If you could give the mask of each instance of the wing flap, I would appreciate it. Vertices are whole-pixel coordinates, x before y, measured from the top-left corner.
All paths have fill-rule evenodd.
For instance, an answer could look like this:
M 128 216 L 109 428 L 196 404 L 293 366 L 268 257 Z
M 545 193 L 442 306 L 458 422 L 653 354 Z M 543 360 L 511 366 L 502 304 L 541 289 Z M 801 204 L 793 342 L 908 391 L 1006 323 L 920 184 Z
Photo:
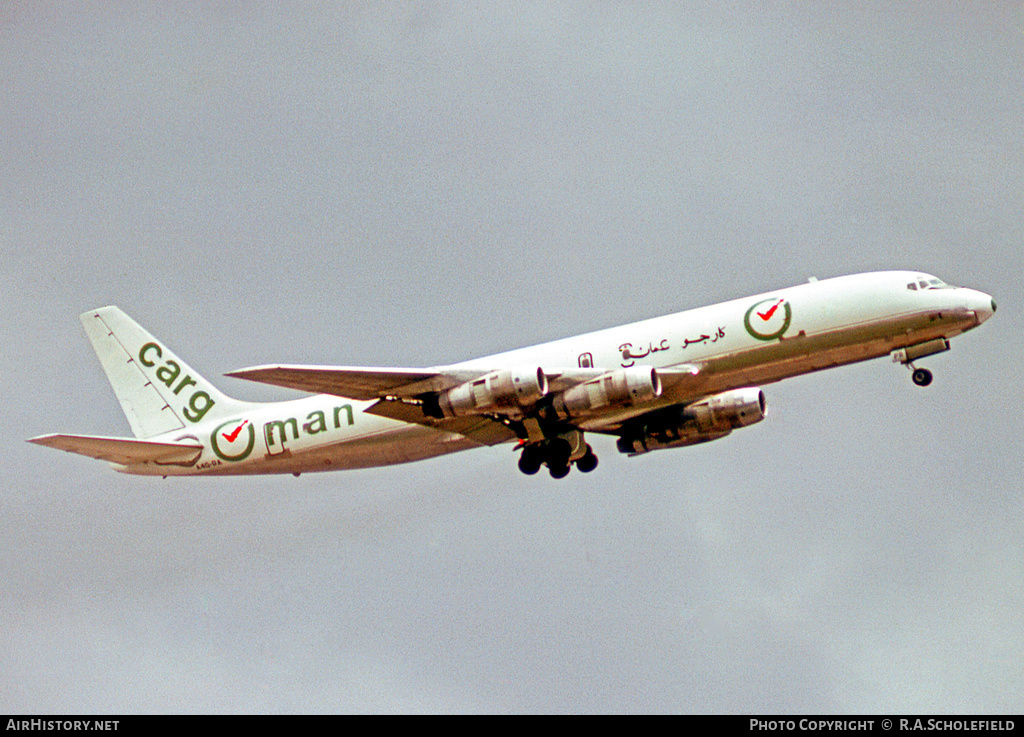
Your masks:
M 469 416 L 440 419 L 426 417 L 419 405 L 398 401 L 390 401 L 382 400 L 365 410 L 366 413 L 410 423 L 422 425 L 439 431 L 457 433 L 483 445 L 495 445 L 517 439 L 516 433 L 505 424 L 485 416 Z
M 59 434 L 51 434 L 30 438 L 28 442 L 69 452 L 75 453 L 121 465 L 128 465 L 147 462 L 188 465 L 196 461 L 202 453 L 203 446 L 196 443 L 166 442 L 158 442 L 125 438 Z

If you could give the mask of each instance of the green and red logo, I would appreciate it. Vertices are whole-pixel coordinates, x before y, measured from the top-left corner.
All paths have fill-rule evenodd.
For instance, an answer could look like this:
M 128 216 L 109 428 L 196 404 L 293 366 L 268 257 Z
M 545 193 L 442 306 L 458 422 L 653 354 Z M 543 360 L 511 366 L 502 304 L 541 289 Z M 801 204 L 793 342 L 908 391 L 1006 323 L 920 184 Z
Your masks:
M 219 458 L 226 461 L 242 461 L 252 453 L 255 443 L 255 431 L 252 424 L 247 420 L 236 420 L 227 421 L 216 427 L 211 435 L 211 447 L 215 455 Z
M 781 338 L 790 326 L 792 318 L 792 310 L 789 302 L 784 298 L 772 298 L 755 303 L 749 308 L 744 317 L 744 325 L 748 333 L 757 340 L 769 341 Z

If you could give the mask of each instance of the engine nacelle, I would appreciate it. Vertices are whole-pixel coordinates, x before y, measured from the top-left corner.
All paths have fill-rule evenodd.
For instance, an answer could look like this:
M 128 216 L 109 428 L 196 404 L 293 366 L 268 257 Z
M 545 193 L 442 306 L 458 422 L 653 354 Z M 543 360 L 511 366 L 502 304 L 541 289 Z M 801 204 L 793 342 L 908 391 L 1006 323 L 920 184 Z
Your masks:
M 662 392 L 661 380 L 653 367 L 632 367 L 611 372 L 572 387 L 554 398 L 552 405 L 559 418 L 566 419 L 583 415 L 589 412 L 609 406 L 630 406 L 654 399 L 660 396 Z
M 426 398 L 423 407 L 424 413 L 431 417 L 440 418 L 492 413 L 501 410 L 505 411 L 529 408 L 548 393 L 548 382 L 544 371 L 539 368 L 499 370 Z
M 692 417 L 698 428 L 704 431 L 734 429 L 759 422 L 765 418 L 766 400 L 764 392 L 757 388 L 744 388 L 711 396 L 687 406 L 684 410 L 684 415 Z
M 618 451 L 626 454 L 635 455 L 654 450 L 681 447 L 711 441 L 727 436 L 734 429 L 759 422 L 765 418 L 766 402 L 764 392 L 756 388 L 745 388 L 727 392 L 709 397 L 684 407 L 675 407 L 657 414 L 648 423 L 630 434 L 624 434 L 617 442 Z

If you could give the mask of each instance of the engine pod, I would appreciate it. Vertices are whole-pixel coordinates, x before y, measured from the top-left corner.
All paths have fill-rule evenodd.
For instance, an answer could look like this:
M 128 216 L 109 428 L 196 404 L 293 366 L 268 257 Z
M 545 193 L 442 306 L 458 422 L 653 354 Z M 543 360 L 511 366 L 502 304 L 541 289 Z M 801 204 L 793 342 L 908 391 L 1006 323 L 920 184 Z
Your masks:
M 449 389 L 437 395 L 435 400 L 425 399 L 424 412 L 429 416 L 440 418 L 505 412 L 515 414 L 530 407 L 548 393 L 548 383 L 546 375 L 540 367 L 524 369 L 509 369 L 496 371 L 474 380 Z
M 564 419 L 576 417 L 610 406 L 631 406 L 655 399 L 662 394 L 662 383 L 655 369 L 650 367 L 632 367 L 611 372 L 568 389 L 555 397 L 552 404 L 557 415 Z

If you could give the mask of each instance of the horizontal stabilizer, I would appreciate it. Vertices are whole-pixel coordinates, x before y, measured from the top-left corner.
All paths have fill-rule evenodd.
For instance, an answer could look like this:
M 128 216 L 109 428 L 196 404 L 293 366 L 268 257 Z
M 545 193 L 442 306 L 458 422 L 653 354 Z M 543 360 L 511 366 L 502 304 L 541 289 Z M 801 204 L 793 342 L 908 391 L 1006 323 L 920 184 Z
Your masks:
M 79 454 L 121 465 L 128 465 L 147 462 L 152 462 L 165 464 L 188 465 L 196 461 L 202 453 L 203 445 L 190 442 L 158 442 L 125 438 L 56 434 L 51 434 L 30 438 L 28 442 Z
M 314 393 L 321 393 L 359 400 L 369 400 L 387 396 L 410 396 L 429 391 L 438 391 L 461 382 L 456 379 L 447 377 L 433 370 L 405 368 L 377 368 L 287 365 L 265 365 L 228 372 L 227 376 Z M 479 372 L 473 372 L 471 378 L 476 376 Z

